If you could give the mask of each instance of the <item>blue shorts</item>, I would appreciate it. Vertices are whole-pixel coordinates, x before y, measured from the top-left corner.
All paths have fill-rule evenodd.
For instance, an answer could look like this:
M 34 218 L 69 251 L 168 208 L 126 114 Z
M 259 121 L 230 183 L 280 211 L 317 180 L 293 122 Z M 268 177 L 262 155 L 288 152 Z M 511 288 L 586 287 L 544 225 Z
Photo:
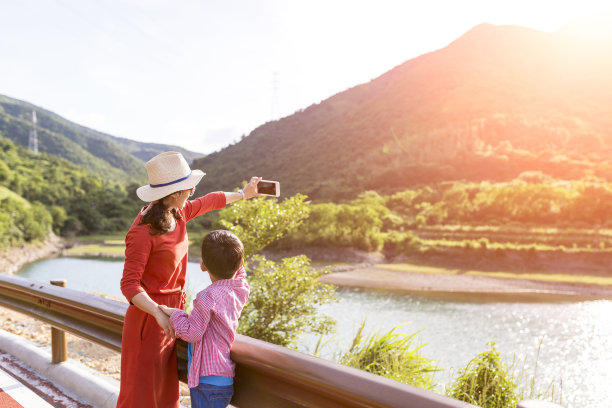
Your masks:
M 191 403 L 191 407 L 196 408 L 226 408 L 230 402 L 234 392 L 233 385 L 220 386 L 202 383 L 200 383 L 196 388 L 190 388 Z

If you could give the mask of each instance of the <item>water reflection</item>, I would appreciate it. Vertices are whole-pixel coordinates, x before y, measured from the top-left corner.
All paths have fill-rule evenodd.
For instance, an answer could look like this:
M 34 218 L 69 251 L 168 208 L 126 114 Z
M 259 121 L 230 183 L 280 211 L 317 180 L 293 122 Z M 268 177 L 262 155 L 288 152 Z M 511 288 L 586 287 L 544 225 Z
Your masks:
M 517 372 L 524 371 L 526 381 L 534 372 L 537 359 L 537 382 L 541 393 L 554 381 L 557 388 L 561 379 L 564 405 L 575 407 L 612 407 L 612 391 L 609 386 L 612 376 L 612 302 L 606 300 L 577 302 L 533 303 L 442 301 L 404 295 L 356 290 L 340 290 L 340 303 L 322 306 L 321 311 L 335 318 L 339 322 L 333 342 L 327 343 L 320 356 L 333 359 L 349 347 L 353 336 L 362 319 L 366 319 L 366 332 L 385 331 L 404 323 L 399 332 L 408 333 L 418 332 L 417 344 L 427 344 L 421 349 L 424 355 L 437 361 L 439 366 L 448 370 L 437 376 L 441 390 L 459 368 L 463 368 L 476 354 L 485 350 L 487 341 L 495 341 L 498 349 L 510 364 L 514 361 Z M 317 340 L 306 335 L 304 350 L 312 349 Z

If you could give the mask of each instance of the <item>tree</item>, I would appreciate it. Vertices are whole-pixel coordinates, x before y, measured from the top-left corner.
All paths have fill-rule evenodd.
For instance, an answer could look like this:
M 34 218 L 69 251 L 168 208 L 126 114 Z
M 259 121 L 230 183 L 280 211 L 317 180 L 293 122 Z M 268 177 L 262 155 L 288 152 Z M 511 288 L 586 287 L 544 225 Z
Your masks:
M 245 250 L 245 257 L 252 256 L 273 242 L 283 237 L 289 232 L 298 228 L 308 216 L 310 210 L 305 201 L 307 197 L 298 193 L 280 203 L 275 199 L 259 198 L 240 201 L 220 211 L 215 225 L 224 228 L 234 233 L 242 240 Z
M 299 227 L 309 214 L 309 208 L 304 195 L 298 194 L 279 203 L 276 199 L 262 198 L 240 201 L 229 207 L 221 210 L 216 225 L 234 232 L 243 242 L 245 249 L 245 257 L 250 258 L 246 265 L 251 293 L 242 313 L 238 330 L 239 333 L 280 345 L 295 347 L 299 335 L 308 332 L 327 334 L 333 330 L 335 323 L 330 317 L 318 315 L 317 306 L 335 299 L 333 286 L 320 283 L 317 279 L 330 269 L 314 270 L 310 265 L 310 260 L 304 255 L 282 259 L 277 263 L 255 254 L 271 243 Z
M 249 283 L 252 289 L 249 299 L 242 312 L 238 331 L 242 334 L 276 344 L 296 348 L 299 335 L 308 332 L 316 333 L 321 335 L 330 333 L 335 326 L 335 321 L 329 316 L 318 316 L 317 307 L 323 304 L 336 299 L 334 295 L 335 291 L 334 286 L 319 283 L 318 278 L 324 274 L 329 272 L 329 268 L 313 270 L 310 264 L 310 260 L 304 255 L 282 259 L 280 263 L 273 262 L 262 256 L 257 255 L 251 259 L 248 270 L 252 274 L 249 278 Z

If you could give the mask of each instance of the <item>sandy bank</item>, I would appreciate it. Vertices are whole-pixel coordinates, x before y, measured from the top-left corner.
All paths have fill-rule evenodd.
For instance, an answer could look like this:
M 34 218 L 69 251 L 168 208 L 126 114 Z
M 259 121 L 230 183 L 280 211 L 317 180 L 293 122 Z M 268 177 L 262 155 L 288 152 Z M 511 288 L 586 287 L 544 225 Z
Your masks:
M 601 299 L 612 299 L 612 285 L 593 285 L 514 278 L 501 278 L 486 276 L 476 276 L 464 274 L 424 273 L 415 272 L 407 271 L 398 272 L 379 268 L 375 265 L 362 265 L 352 269 L 345 267 L 341 270 L 323 276 L 320 281 L 342 287 L 349 287 L 410 293 L 424 295 L 429 297 L 478 300 L 487 301 L 551 301 Z

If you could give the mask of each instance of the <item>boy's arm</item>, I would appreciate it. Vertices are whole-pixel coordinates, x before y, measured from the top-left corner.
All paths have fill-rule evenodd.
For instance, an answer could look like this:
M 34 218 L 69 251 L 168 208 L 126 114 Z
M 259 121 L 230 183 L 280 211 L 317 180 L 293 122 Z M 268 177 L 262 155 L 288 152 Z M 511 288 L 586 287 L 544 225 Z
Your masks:
M 214 302 L 208 296 L 199 296 L 199 294 L 194 303 L 194 307 L 190 315 L 179 309 L 175 309 L 170 316 L 170 322 L 174 329 L 177 336 L 188 342 L 193 343 L 201 339 L 209 324 L 211 314 L 213 311 Z

